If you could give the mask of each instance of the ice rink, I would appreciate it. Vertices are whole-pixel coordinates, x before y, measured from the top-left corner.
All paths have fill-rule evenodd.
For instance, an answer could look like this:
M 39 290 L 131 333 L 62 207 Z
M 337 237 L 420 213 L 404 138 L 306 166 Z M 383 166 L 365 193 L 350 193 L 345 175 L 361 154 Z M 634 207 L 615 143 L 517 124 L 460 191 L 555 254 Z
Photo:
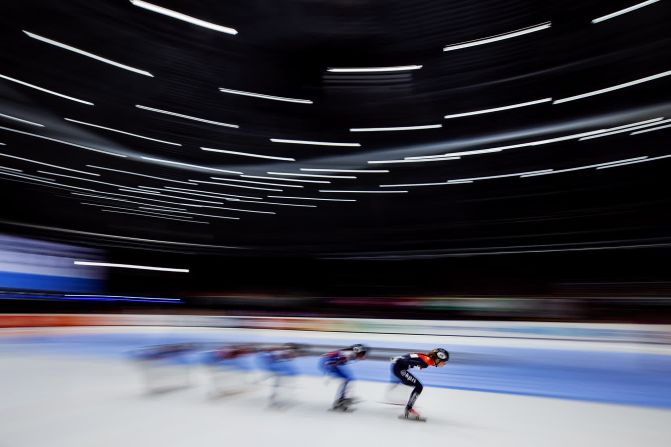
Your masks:
M 268 405 L 272 382 L 253 368 L 215 373 L 197 365 L 169 365 L 159 379 L 183 387 L 159 393 L 147 393 L 145 370 L 127 359 L 128 348 L 171 339 L 265 339 L 339 342 L 344 345 L 361 339 L 360 334 L 296 333 L 285 331 L 170 330 L 166 329 L 83 329 L 10 330 L 0 338 L 0 370 L 2 398 L 0 402 L 0 446 L 22 447 L 125 446 L 219 446 L 225 445 L 278 446 L 409 445 L 424 443 L 457 446 L 565 446 L 633 446 L 668 446 L 671 441 L 671 412 L 662 401 L 650 401 L 649 405 L 593 402 L 572 397 L 559 399 L 498 390 L 487 392 L 449 388 L 450 380 L 459 387 L 459 355 L 446 367 L 432 372 L 442 377 L 418 375 L 427 385 L 416 406 L 428 419 L 427 423 L 398 420 L 403 407 L 389 404 L 386 379 L 357 381 L 352 392 L 363 400 L 352 413 L 328 412 L 338 382 L 325 379 L 306 367 L 300 369 L 302 374 L 281 388 L 281 407 Z M 470 346 L 464 341 L 418 338 L 408 341 L 407 337 L 368 335 L 364 341 L 371 344 L 394 343 L 443 345 L 462 353 L 492 348 L 486 340 Z M 384 361 L 365 361 L 353 372 L 364 380 L 388 369 Z M 409 390 L 395 391 L 392 397 L 403 401 Z M 497 380 L 505 382 L 511 372 L 503 369 Z M 579 351 L 592 355 L 603 355 L 592 348 Z M 300 361 L 312 365 L 317 358 L 308 357 Z M 652 385 L 665 388 L 668 382 L 660 381 Z M 661 369 L 667 364 L 645 363 Z M 659 388 L 663 399 L 670 390 Z M 663 359 L 669 356 L 656 347 Z

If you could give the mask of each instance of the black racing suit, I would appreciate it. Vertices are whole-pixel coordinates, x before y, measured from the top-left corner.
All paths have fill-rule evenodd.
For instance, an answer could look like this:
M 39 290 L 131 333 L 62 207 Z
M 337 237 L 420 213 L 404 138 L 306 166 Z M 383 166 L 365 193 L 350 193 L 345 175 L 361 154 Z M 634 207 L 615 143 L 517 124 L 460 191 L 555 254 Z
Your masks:
M 402 356 L 392 359 L 391 369 L 394 376 L 403 384 L 414 387 L 406 406 L 407 411 L 411 410 L 416 400 L 423 390 L 423 386 L 417 378 L 409 372 L 409 369 L 416 367 L 422 369 L 423 369 L 433 364 L 430 358 L 423 354 L 407 354 Z

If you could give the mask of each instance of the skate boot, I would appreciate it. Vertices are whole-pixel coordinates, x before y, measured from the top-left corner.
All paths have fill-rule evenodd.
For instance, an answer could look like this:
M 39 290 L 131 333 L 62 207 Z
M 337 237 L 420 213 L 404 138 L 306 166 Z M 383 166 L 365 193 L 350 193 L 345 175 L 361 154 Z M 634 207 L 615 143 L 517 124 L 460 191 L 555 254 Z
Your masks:
M 417 411 L 412 408 L 410 408 L 406 407 L 403 417 L 404 418 L 408 420 L 418 421 L 422 421 L 422 422 L 426 421 L 426 418 L 423 418 Z

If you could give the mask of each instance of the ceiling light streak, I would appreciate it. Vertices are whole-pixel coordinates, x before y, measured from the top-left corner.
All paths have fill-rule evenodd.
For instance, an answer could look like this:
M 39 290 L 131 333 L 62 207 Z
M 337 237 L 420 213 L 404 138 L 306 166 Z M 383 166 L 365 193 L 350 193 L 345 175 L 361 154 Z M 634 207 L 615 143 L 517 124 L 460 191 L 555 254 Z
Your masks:
M 87 167 L 114 172 L 130 175 L 138 176 L 155 179 L 162 180 L 175 183 L 191 185 L 191 183 L 184 181 L 180 181 L 166 178 L 137 173 L 128 171 L 120 170 L 104 167 L 93 165 L 87 165 Z
M 590 22 L 593 24 L 596 24 L 607 20 L 627 13 L 658 2 L 660 0 L 648 0 L 643 2 L 617 11 L 594 19 Z
M 292 188 L 303 188 L 303 185 L 291 185 L 275 183 L 265 182 L 252 181 L 248 180 L 233 179 L 227 178 L 211 177 L 211 179 L 237 183 L 260 184 L 258 185 L 274 186 Z
M 76 120 L 68 118 L 63 118 L 67 121 L 73 122 L 87 126 L 98 128 L 114 132 L 139 138 L 147 140 L 166 144 L 176 146 L 182 146 L 182 144 L 162 140 L 148 137 L 128 132 L 123 131 L 116 129 L 94 124 Z
M 286 206 L 293 207 L 304 207 L 315 208 L 318 206 L 314 205 L 298 204 L 282 203 L 274 202 L 258 201 L 240 200 L 240 202 L 247 203 L 252 203 L 268 205 Z
M 0 117 L 2 117 L 16 121 L 20 122 L 39 127 L 45 127 L 44 125 L 30 121 L 18 118 L 8 115 L 0 113 Z
M 350 176 L 328 175 L 307 174 L 301 173 L 294 173 L 284 172 L 268 171 L 267 174 L 276 175 L 298 176 L 299 177 L 323 178 L 342 179 L 356 179 L 356 176 Z
M 152 195 L 160 195 L 161 197 L 178 199 L 182 200 L 186 200 L 200 203 L 217 204 L 223 204 L 223 202 L 208 201 L 199 199 L 188 198 L 179 196 L 175 196 L 164 194 L 138 189 L 133 190 L 129 189 L 120 188 L 121 191 Z
M 125 199 L 121 199 L 116 197 L 108 197 L 103 194 L 118 195 L 116 196 L 128 197 L 143 200 L 157 201 L 163 203 L 175 204 L 185 206 L 195 206 L 195 205 L 155 200 L 143 197 L 130 196 L 125 194 L 109 193 L 92 190 L 88 190 L 93 192 L 97 194 L 71 192 L 72 195 L 95 198 L 106 200 L 123 202 L 128 203 L 151 206 L 155 207 L 175 209 L 182 209 L 155 205 L 150 203 L 140 202 Z
M 378 186 L 382 188 L 403 187 L 410 187 L 431 186 L 436 186 L 445 185 L 448 183 L 445 181 L 441 182 L 421 183 L 394 184 L 380 185 Z
M 73 101 L 93 106 L 94 103 L 73 97 L 50 90 L 41 87 L 4 75 L 0 74 L 0 78 L 22 85 L 53 95 Z
M 130 201 L 124 201 L 130 203 L 150 206 L 157 209 L 157 211 L 163 211 L 165 212 L 178 210 L 181 211 L 186 211 L 186 208 L 177 208 L 143 203 Z M 79 202 L 84 205 L 113 208 L 125 209 L 134 210 L 135 208 L 116 207 L 111 205 L 91 203 L 85 202 Z
M 189 273 L 189 269 L 148 266 L 139 265 L 123 264 L 112 263 L 92 261 L 87 261 L 75 260 L 74 263 L 76 265 L 101 267 L 122 268 L 145 270 L 160 271 L 182 273 Z
M 19 160 L 27 162 L 55 168 L 69 171 L 87 175 L 95 176 L 99 176 L 99 174 L 82 171 L 74 169 L 51 164 L 30 159 L 24 158 L 3 153 L 0 152 L 0 156 Z
M 168 217 L 159 215 L 145 211 L 145 212 L 139 211 L 141 212 L 120 211 L 104 209 L 100 210 L 105 213 L 124 214 L 129 214 L 135 216 L 149 217 L 149 218 L 153 219 L 174 220 L 178 222 L 195 223 L 209 224 L 209 222 L 204 222 L 200 220 L 188 220 L 188 218 L 179 219 L 175 217 Z
M 153 157 L 141 156 L 141 158 L 149 161 L 153 161 L 170 165 L 189 167 L 218 172 L 233 174 L 242 174 L 242 172 L 222 169 L 186 163 L 156 158 Z
M 259 176 L 251 175 L 241 175 L 241 177 L 246 178 L 264 179 L 271 180 L 276 180 L 293 182 L 310 183 L 325 184 L 329 184 L 332 182 L 325 180 L 314 180 L 298 179 L 278 177 Z
M 487 176 L 460 179 L 448 180 L 448 183 L 455 183 L 470 182 L 482 180 L 486 180 L 503 178 L 516 177 L 522 177 L 530 175 L 540 175 L 550 173 L 554 169 L 542 169 L 544 170 L 539 170 L 520 172 L 507 174 Z
M 80 204 L 88 206 L 92 206 L 104 208 L 117 209 L 131 211 L 138 211 L 138 209 L 134 208 L 115 206 L 110 205 L 106 204 L 100 204 L 84 202 L 80 202 Z M 181 217 L 183 216 L 176 216 L 168 214 L 163 214 L 168 212 L 167 211 L 158 209 L 152 214 L 163 215 L 169 217 Z M 183 217 L 185 218 L 191 219 L 191 217 Z
M 256 199 L 261 200 L 261 197 L 255 197 L 238 195 L 234 195 L 215 192 L 190 189 L 181 188 L 173 187 L 166 186 L 165 189 L 173 190 L 186 191 L 191 191 L 193 195 L 197 195 L 193 193 L 201 193 L 210 194 L 213 196 L 223 196 L 227 198 L 237 198 L 252 199 Z
M 554 170 L 550 170 L 547 172 L 542 172 L 532 173 L 519 176 L 522 178 L 531 177 L 535 176 L 556 174 L 596 168 L 603 166 L 607 166 L 613 164 L 620 164 L 625 162 L 643 160 L 649 158 L 646 156 L 642 156 L 633 158 L 618 160 L 607 162 L 570 168 Z
M 107 197 L 104 195 L 109 195 L 141 200 L 163 203 L 167 204 L 184 206 L 199 207 L 200 205 L 193 204 L 187 203 L 182 203 L 163 200 L 155 199 L 147 197 L 141 197 L 125 194 L 116 193 L 108 192 L 103 192 L 95 190 L 87 190 L 99 195 L 93 195 L 89 194 L 79 193 L 72 192 L 71 194 L 92 197 L 100 198 L 108 200 L 114 200 L 118 201 L 121 200 L 114 197 Z
M 508 32 L 487 37 L 450 45 L 443 47 L 444 52 L 456 50 L 469 47 L 477 46 L 493 42 L 504 40 L 531 33 L 547 29 L 551 27 L 551 22 L 549 21 L 540 24 Z
M 213 209 L 233 211 L 250 213 L 263 214 L 267 214 L 276 215 L 277 213 L 276 212 L 268 211 L 264 211 L 244 209 L 232 208 L 228 207 L 210 206 L 204 206 L 201 208 Z M 175 213 L 189 214 L 193 213 L 189 212 L 184 211 L 184 212 L 180 211 Z M 256 202 L 251 202 L 254 203 L 258 203 Z
M 368 164 L 386 164 L 409 163 L 417 163 L 439 161 L 457 160 L 461 158 L 458 156 L 445 156 L 445 157 L 426 159 L 411 159 L 389 160 L 381 160 L 367 161 Z
M 300 140 L 286 139 L 270 138 L 270 141 L 275 143 L 294 144 L 309 145 L 328 146 L 351 147 L 361 147 L 361 143 L 354 143 L 334 142 L 314 141 Z
M 255 158 L 269 159 L 273 160 L 286 161 L 290 161 L 292 162 L 297 161 L 293 158 L 281 157 L 264 155 L 249 153 L 234 151 L 218 149 L 203 147 L 201 147 L 202 150 L 207 151 L 237 155 Z
M 639 84 L 647 82 L 671 75 L 671 70 L 650 76 L 639 79 L 621 84 L 577 95 L 569 97 L 563 98 L 553 101 L 553 104 L 558 104 L 576 100 L 601 94 L 606 93 Z
M 119 157 L 126 158 L 127 156 L 123 154 L 114 153 L 103 150 L 81 145 L 53 138 L 14 129 L 0 126 L 0 129 L 8 131 L 22 134 L 63 144 L 87 150 L 114 156 Z
M 233 220 L 240 220 L 240 218 L 238 217 L 221 216 L 197 213 L 189 212 L 190 215 L 203 217 L 207 217 L 220 219 Z M 139 207 L 142 209 L 147 209 L 144 207 Z
M 268 195 L 268 198 L 274 198 L 289 199 L 302 200 L 319 201 L 342 202 L 356 202 L 356 199 L 338 199 L 322 198 L 306 197 L 286 196 Z
M 64 44 L 30 32 L 22 30 L 28 36 L 35 39 L 55 46 L 102 62 L 139 74 L 151 77 L 154 77 L 150 72 L 136 68 L 110 60 L 86 51 Z
M 310 100 L 276 96 L 256 93 L 236 90 L 224 88 L 219 88 L 220 92 L 238 95 L 254 97 L 264 99 L 303 104 L 313 104 L 313 101 Z
M 460 157 L 465 156 L 482 154 L 489 153 L 501 152 L 503 149 L 493 148 L 491 149 L 485 149 L 466 151 L 449 153 L 445 154 L 426 156 L 412 156 L 404 157 L 404 160 L 420 160 L 443 159 L 447 157 Z
M 606 166 L 597 167 L 596 169 L 604 169 L 621 166 L 633 164 L 646 162 L 653 161 L 661 159 L 670 158 L 671 154 L 667 155 L 655 157 L 652 157 L 648 158 L 644 157 L 643 158 L 639 160 L 635 160 L 619 163 L 614 164 L 610 164 Z
M 669 122 L 671 119 L 664 120 L 663 121 L 661 117 L 656 119 L 646 121 L 647 124 L 643 124 L 637 125 L 635 123 L 625 126 L 620 126 L 619 130 L 615 130 L 606 132 L 603 132 L 588 136 L 580 138 L 579 141 L 581 141 L 603 137 L 617 134 L 630 132 L 635 130 L 647 128 L 652 126 L 656 126 L 660 124 Z
M 199 183 L 231 187 L 247 189 L 267 191 L 280 192 L 284 191 L 282 189 L 262 188 L 258 187 L 254 187 L 242 185 L 226 183 L 215 182 L 196 180 L 191 180 L 196 184 L 201 184 Z
M 402 66 L 374 67 L 344 68 L 327 68 L 327 72 L 342 73 L 357 73 L 380 72 L 394 72 L 401 71 L 418 70 L 422 68 L 422 65 L 404 65 Z
M 320 189 L 319 192 L 326 193 L 362 193 L 366 194 L 371 193 L 375 194 L 386 193 L 406 193 L 409 191 L 403 190 L 399 190 L 393 191 L 387 190 L 383 191 L 377 190 L 324 190 Z
M 0 169 L 16 172 L 23 172 L 23 170 L 19 169 L 13 168 L 2 166 L 0 166 Z
M 154 112 L 182 118 L 189 120 L 197 121 L 220 126 L 234 128 L 239 128 L 239 125 L 232 124 L 214 121 L 196 117 L 192 116 L 164 110 L 136 104 L 136 108 L 140 109 Z
M 489 113 L 507 110 L 529 106 L 544 103 L 551 102 L 553 98 L 546 98 L 509 105 L 486 109 L 468 112 L 447 115 L 443 119 L 450 119 L 462 117 Z
M 396 127 L 382 127 L 360 128 L 350 128 L 349 131 L 352 132 L 377 132 L 400 131 L 407 131 L 418 130 L 433 129 L 442 128 L 442 124 L 435 124 L 433 125 L 404 126 Z
M 649 129 L 633 132 L 629 135 L 635 135 L 649 132 L 653 132 L 659 130 L 660 130 L 671 127 L 671 125 L 666 125 L 664 126 L 656 127 Z
M 308 172 L 325 172 L 348 173 L 389 173 L 389 170 L 377 170 L 355 169 L 326 169 L 300 168 L 301 171 Z
M 216 24 L 206 21 L 181 13 L 141 0 L 129 0 L 132 4 L 138 7 L 176 19 L 209 29 L 220 32 L 237 36 L 238 32 L 236 29 Z

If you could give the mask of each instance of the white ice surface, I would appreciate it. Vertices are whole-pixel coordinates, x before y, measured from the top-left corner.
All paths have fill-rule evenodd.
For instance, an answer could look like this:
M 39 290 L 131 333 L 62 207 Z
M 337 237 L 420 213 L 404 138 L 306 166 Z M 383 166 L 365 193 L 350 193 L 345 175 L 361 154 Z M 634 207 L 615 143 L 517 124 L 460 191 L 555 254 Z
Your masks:
M 353 392 L 364 400 L 353 413 L 327 412 L 338 382 L 312 377 L 301 378 L 283 391 L 292 404 L 280 410 L 268 407 L 269 381 L 253 382 L 257 377 L 250 376 L 230 380 L 242 392 L 214 399 L 209 394 L 212 390 L 205 371 L 194 371 L 191 388 L 151 396 L 145 394 L 140 372 L 135 365 L 119 360 L 94 360 L 77 357 L 25 355 L 11 354 L 0 357 L 0 447 L 89 447 L 182 446 L 186 447 L 233 446 L 355 446 L 382 447 L 424 445 L 433 446 L 609 446 L 671 446 L 671 411 L 520 396 L 426 388 L 416 406 L 428 419 L 427 423 L 410 422 L 397 419 L 403 407 L 381 404 L 386 386 L 382 383 L 357 382 Z M 242 387 L 242 380 L 252 383 Z

